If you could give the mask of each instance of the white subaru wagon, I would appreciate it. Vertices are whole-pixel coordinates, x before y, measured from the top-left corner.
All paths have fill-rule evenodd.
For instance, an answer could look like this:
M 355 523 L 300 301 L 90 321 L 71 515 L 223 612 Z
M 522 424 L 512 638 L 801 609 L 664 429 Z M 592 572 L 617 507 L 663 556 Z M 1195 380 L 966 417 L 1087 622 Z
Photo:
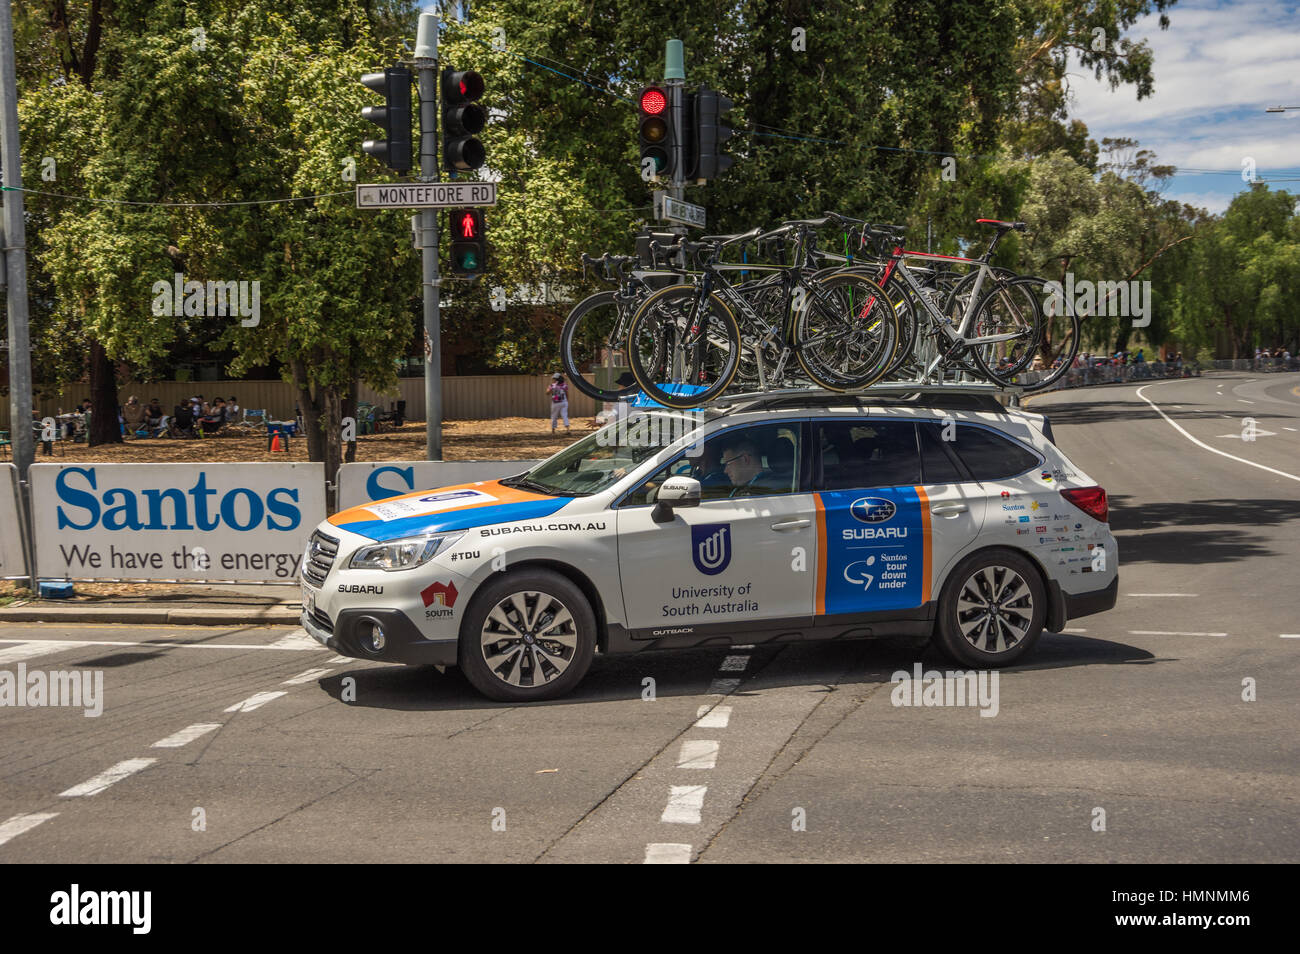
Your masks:
M 596 430 L 522 475 L 403 495 L 341 511 L 317 526 L 303 561 L 304 629 L 342 655 L 366 660 L 459 666 L 473 685 L 492 699 L 515 702 L 552 698 L 575 688 L 596 653 L 895 635 L 928 636 L 959 665 L 983 668 L 1013 664 L 1031 650 L 1044 628 L 1058 633 L 1068 620 L 1110 609 L 1116 602 L 1118 552 L 1109 528 L 1107 493 L 1055 447 L 1043 416 L 1002 406 L 988 392 L 950 389 L 858 395 L 766 395 L 691 412 L 652 410 Z

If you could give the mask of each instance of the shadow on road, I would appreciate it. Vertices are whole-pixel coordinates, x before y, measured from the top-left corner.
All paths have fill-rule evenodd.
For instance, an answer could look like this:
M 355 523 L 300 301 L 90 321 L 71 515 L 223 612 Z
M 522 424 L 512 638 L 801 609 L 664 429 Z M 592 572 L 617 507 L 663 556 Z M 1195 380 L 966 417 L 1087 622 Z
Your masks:
M 1127 505 L 1133 498 L 1123 495 L 1111 496 L 1110 525 L 1119 542 L 1121 565 L 1150 562 L 1178 564 L 1216 563 L 1276 554 L 1266 536 L 1245 528 L 1274 527 L 1300 518 L 1300 501 L 1275 499 L 1236 499 L 1181 501 Z

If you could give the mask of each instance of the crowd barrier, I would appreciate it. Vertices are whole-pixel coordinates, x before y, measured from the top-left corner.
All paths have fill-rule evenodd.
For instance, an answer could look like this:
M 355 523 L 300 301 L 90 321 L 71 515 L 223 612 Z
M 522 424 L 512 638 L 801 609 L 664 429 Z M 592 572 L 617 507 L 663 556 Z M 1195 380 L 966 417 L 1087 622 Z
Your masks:
M 327 512 L 323 463 L 138 464 L 42 463 L 32 465 L 29 478 L 35 575 L 43 579 L 295 583 L 308 537 Z M 338 509 L 415 491 L 518 474 L 538 463 L 533 460 L 441 462 L 420 461 L 344 464 L 337 473 Z M 23 547 L 22 497 L 14 464 L 0 465 L 0 579 L 24 579 L 33 575 Z

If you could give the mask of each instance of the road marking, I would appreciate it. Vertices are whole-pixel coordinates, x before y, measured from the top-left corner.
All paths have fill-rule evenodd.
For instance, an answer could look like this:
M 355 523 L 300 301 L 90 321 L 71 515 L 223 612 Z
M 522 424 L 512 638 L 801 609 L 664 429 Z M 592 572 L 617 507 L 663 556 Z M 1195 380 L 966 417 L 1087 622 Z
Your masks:
M 122 761 L 96 776 L 61 793 L 59 797 L 71 797 L 92 796 L 105 790 L 115 783 L 157 762 L 156 758 L 137 758 Z
M 209 732 L 221 727 L 223 723 L 202 723 L 189 726 L 155 743 L 151 747 L 170 748 L 181 747 Z
M 1291 432 L 1296 432 L 1297 430 L 1296 428 L 1288 427 L 1284 426 L 1284 430 Z
M 63 640 L 54 639 L 24 640 L 6 639 L 0 638 L 0 643 L 14 643 L 26 645 L 47 645 L 58 647 L 48 651 L 56 652 L 74 648 L 100 646 L 147 648 L 151 649 L 164 648 L 224 649 L 245 650 L 285 650 L 322 649 L 321 645 L 314 642 L 311 646 L 297 645 L 251 644 L 203 643 L 184 643 L 149 641 L 151 642 Z M 4 662 L 7 651 L 0 649 L 0 662 Z
M 1127 631 L 1132 635 L 1154 635 L 1177 636 L 1201 636 L 1224 637 L 1228 635 L 1226 632 L 1203 632 L 1181 631 Z
M 270 691 L 256 694 L 224 710 L 226 712 L 250 712 L 286 694 L 284 691 Z
M 57 817 L 58 813 L 32 813 L 13 816 L 0 825 L 0 845 L 4 844 L 10 840 L 36 827 L 44 822 Z
M 1087 632 L 1086 628 L 1079 628 L 1066 628 L 1061 630 L 1062 633 L 1083 633 Z
M 332 671 L 327 668 L 317 668 L 308 670 L 282 682 L 282 685 L 299 685 L 313 680 Z
M 303 629 L 299 628 L 288 633 L 271 643 L 269 648 L 282 649 L 304 650 L 308 649 L 323 650 L 327 648 L 308 634 Z
M 1256 402 L 1243 399 L 1237 399 L 1239 403 L 1255 404 Z
M 72 649 L 95 644 L 78 641 L 62 641 L 58 644 L 49 645 L 44 641 L 11 641 L 19 644 L 0 649 L 0 664 L 14 663 L 47 655 L 52 655 Z
M 353 663 L 359 661 L 353 658 L 340 655 L 337 655 L 327 662 L 332 664 Z
M 747 667 L 750 657 L 747 655 L 729 655 L 723 661 L 720 667 L 720 671 L 742 671 Z
M 662 814 L 661 821 L 666 823 L 699 824 L 701 820 L 701 814 L 704 798 L 707 791 L 707 786 L 671 786 L 669 800 Z
M 1135 597 L 1195 597 L 1199 594 L 1191 593 L 1130 593 L 1126 596 Z
M 1279 634 L 1281 638 L 1289 638 L 1300 639 L 1300 634 L 1287 634 Z
M 694 847 L 689 844 L 659 843 L 651 843 L 646 845 L 644 864 L 688 864 Z
M 697 711 L 697 721 L 694 727 L 701 728 L 727 728 L 732 710 L 732 706 L 714 706 L 702 705 Z
M 715 740 L 687 740 L 682 743 L 676 767 L 683 769 L 715 769 L 721 743 Z
M 1141 393 L 1147 388 L 1154 385 L 1147 385 L 1140 388 L 1135 392 L 1137 396 L 1149 404 L 1168 423 L 1192 442 L 1198 446 L 1213 453 L 1286 478 L 1300 482 L 1300 476 L 1281 471 L 1225 452 L 1208 445 L 1193 436 L 1166 414 L 1152 401 Z
M 711 683 L 708 692 L 711 694 L 728 694 L 734 691 L 739 685 L 742 680 L 731 678 L 716 678 Z
M 1276 432 L 1273 432 L 1262 429 L 1255 429 L 1250 435 L 1252 439 L 1257 438 L 1271 436 L 1276 436 Z M 1215 435 L 1219 438 L 1224 438 L 1239 439 L 1244 441 L 1248 440 L 1244 434 L 1240 433 L 1229 433 L 1225 434 Z

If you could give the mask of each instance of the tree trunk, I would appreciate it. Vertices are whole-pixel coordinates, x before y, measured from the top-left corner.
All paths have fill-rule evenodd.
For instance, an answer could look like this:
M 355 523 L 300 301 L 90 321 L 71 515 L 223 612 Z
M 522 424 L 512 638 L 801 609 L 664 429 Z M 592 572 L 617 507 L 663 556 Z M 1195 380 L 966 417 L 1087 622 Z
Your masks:
M 92 409 L 88 439 L 88 446 L 123 442 L 118 417 L 117 385 L 114 365 L 109 359 L 103 345 L 96 339 L 91 344 L 89 363 Z
M 358 383 L 354 378 L 342 399 L 341 413 L 342 417 L 351 417 L 355 422 L 357 417 Z M 354 439 L 346 444 L 344 455 L 344 461 L 348 463 L 355 463 L 356 453 L 356 443 L 355 436 L 356 432 L 354 429 Z
M 342 461 L 341 422 L 342 402 L 337 388 L 330 386 L 312 386 L 308 377 L 306 361 L 296 357 L 291 363 L 293 381 L 299 392 L 299 405 L 302 412 L 304 435 L 307 441 L 310 461 L 324 463 L 327 486 L 334 481 Z M 335 498 L 327 488 L 327 509 L 332 513 L 335 509 Z

